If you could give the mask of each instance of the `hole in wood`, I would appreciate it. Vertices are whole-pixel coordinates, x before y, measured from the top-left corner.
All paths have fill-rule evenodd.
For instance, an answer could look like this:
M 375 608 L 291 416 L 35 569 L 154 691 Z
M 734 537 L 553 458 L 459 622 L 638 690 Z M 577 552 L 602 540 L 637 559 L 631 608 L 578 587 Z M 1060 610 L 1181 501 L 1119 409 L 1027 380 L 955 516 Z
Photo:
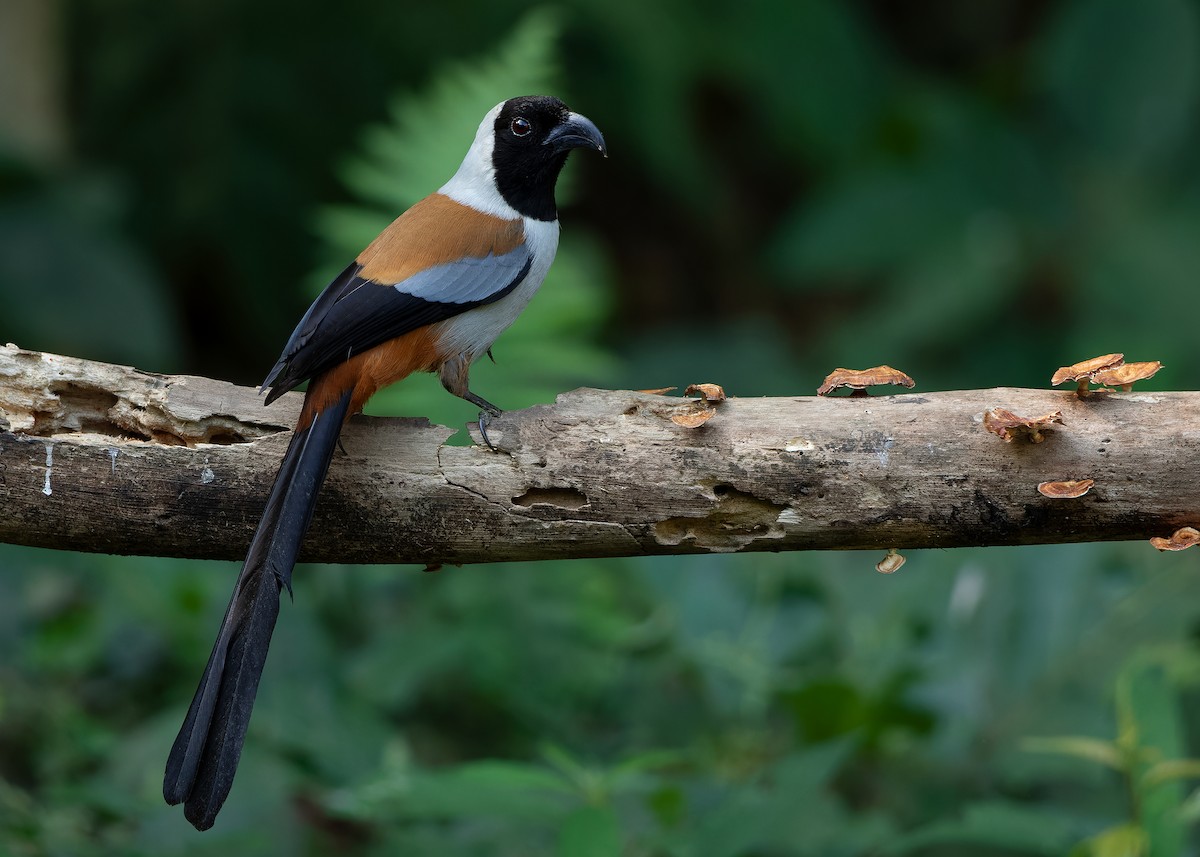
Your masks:
M 571 510 L 577 510 L 588 504 L 587 496 L 576 489 L 555 487 L 536 487 L 528 489 L 524 494 L 513 498 L 513 503 L 518 506 L 529 507 L 536 505 L 548 505 Z

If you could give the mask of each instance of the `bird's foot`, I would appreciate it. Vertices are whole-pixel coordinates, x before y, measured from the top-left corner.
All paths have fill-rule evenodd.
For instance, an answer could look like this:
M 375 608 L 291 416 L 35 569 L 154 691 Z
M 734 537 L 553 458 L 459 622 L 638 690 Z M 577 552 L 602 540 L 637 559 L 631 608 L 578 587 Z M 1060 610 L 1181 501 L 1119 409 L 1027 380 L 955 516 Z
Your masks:
M 494 416 L 499 416 L 502 412 L 498 409 L 492 410 L 484 410 L 480 411 L 478 419 L 478 425 L 481 437 L 490 450 L 494 452 L 498 451 L 496 446 L 492 443 L 487 432 L 487 428 Z

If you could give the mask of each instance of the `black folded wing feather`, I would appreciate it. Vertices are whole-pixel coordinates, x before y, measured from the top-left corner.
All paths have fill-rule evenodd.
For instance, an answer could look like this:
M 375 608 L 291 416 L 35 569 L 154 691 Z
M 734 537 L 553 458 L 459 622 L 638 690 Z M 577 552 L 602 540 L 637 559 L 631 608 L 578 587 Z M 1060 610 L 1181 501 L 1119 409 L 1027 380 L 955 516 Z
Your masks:
M 306 380 L 362 352 L 421 327 L 447 319 L 472 309 L 497 301 L 515 289 L 526 277 L 534 260 L 526 245 L 522 244 L 507 253 L 435 266 L 397 283 L 381 283 L 359 277 L 362 266 L 353 262 L 327 287 L 308 309 L 286 344 L 283 353 L 261 386 L 271 388 L 265 400 L 268 404 Z M 437 295 L 447 295 L 451 300 L 436 300 Z

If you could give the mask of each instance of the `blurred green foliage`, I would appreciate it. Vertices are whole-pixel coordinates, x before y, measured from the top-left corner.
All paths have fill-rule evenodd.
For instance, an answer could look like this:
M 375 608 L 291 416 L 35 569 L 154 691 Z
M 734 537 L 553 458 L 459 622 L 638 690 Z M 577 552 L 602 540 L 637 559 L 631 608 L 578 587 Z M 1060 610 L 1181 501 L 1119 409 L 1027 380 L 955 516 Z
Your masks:
M 737 395 L 809 393 L 833 365 L 899 364 L 926 389 L 1044 383 L 1055 366 L 1112 349 L 1168 363 L 1150 387 L 1185 387 L 1200 355 L 1191 301 L 1200 264 L 1200 185 L 1196 167 L 1199 9 L 1195 0 L 915 3 L 754 0 L 745 4 L 572 2 L 528 15 L 515 0 L 463 5 L 293 2 L 286 17 L 270 4 L 80 1 L 61 5 L 70 159 L 0 144 L 0 338 L 36 348 L 258 382 L 314 291 L 389 218 L 448 178 L 482 110 L 517 91 L 556 91 L 605 129 L 613 157 L 573 162 L 565 175 L 564 243 L 546 288 L 473 377 L 477 389 L 507 408 L 544 400 L 579 383 L 647 387 L 715 380 Z M 233 564 L 85 556 L 0 546 L 0 853 L 17 855 L 334 854 L 772 857 L 787 855 L 1195 855 L 1197 725 L 1195 557 L 1127 544 L 914 553 L 901 573 L 881 578 L 863 554 L 746 555 L 471 567 L 424 575 L 388 568 L 305 567 L 280 622 L 236 787 L 213 832 L 197 834 L 160 797 L 162 767 L 227 600 Z M 460 424 L 474 415 L 425 378 L 382 394 L 374 409 Z

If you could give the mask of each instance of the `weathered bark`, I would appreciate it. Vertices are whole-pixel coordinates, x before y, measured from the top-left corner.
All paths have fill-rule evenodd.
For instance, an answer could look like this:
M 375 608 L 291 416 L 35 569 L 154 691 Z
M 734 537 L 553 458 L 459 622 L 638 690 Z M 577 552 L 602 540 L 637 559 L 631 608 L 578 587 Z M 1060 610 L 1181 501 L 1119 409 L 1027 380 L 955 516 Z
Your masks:
M 576 390 L 547 405 L 505 414 L 488 429 L 499 450 L 444 445 L 453 430 L 410 419 L 355 418 L 342 435 L 346 454 L 336 455 L 302 555 L 308 560 L 356 562 L 466 562 L 718 551 L 937 547 L 1141 539 L 1200 523 L 1200 393 L 1108 393 L 1081 400 L 1070 392 L 1004 388 L 855 398 L 734 398 L 718 405 L 715 416 L 696 428 L 680 427 L 669 418 L 698 409 L 695 401 L 627 391 Z M 155 375 L 121 367 L 9 348 L 0 349 L 0 541 L 97 552 L 236 559 L 244 553 L 298 409 L 300 394 L 290 394 L 268 408 L 253 390 L 203 378 Z M 1061 410 L 1064 422 L 1040 444 L 1004 441 L 982 430 L 981 412 L 994 406 L 1030 416 Z M 1048 500 L 1036 491 L 1041 481 L 1095 479 L 1092 491 L 1076 500 Z

